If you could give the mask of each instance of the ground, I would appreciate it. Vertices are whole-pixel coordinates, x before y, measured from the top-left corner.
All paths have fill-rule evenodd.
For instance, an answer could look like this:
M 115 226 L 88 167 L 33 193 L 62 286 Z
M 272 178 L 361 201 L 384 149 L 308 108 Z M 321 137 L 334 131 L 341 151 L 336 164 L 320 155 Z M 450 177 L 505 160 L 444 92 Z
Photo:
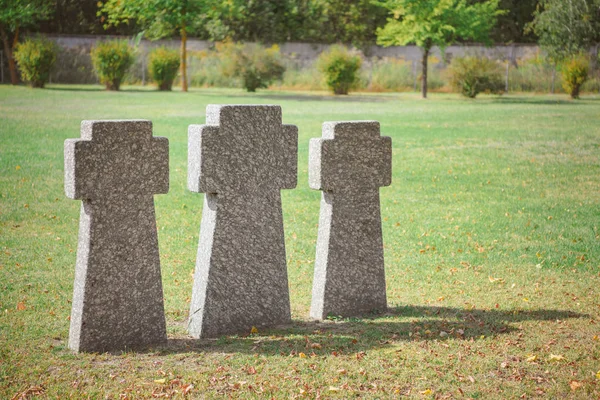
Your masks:
M 453 95 L 432 94 L 427 102 L 412 94 L 353 95 L 339 98 L 322 93 L 263 92 L 249 95 L 238 90 L 199 89 L 186 93 L 161 93 L 131 86 L 118 93 L 104 92 L 97 86 L 51 86 L 45 90 L 0 86 L 0 398 L 40 397 L 141 398 L 165 396 L 199 398 L 301 398 L 383 398 L 407 396 L 414 398 L 598 398 L 600 394 L 600 96 L 589 95 L 575 102 L 565 96 L 513 95 L 466 100 Z M 202 195 L 186 191 L 187 125 L 203 123 L 206 104 L 257 103 L 282 105 L 284 122 L 299 126 L 299 176 L 297 189 L 282 191 L 293 326 L 211 340 L 190 340 L 185 329 L 201 217 Z M 81 119 L 147 118 L 154 122 L 154 134 L 170 138 L 171 186 L 169 194 L 155 196 L 169 341 L 165 347 L 115 354 L 72 354 L 67 347 L 80 203 L 66 198 L 63 191 L 63 140 L 78 137 Z M 308 320 L 320 194 L 307 187 L 307 151 L 309 138 L 320 136 L 322 121 L 373 119 L 381 122 L 382 133 L 393 139 L 393 186 L 380 189 L 389 311 L 361 319 L 332 318 L 323 324 Z

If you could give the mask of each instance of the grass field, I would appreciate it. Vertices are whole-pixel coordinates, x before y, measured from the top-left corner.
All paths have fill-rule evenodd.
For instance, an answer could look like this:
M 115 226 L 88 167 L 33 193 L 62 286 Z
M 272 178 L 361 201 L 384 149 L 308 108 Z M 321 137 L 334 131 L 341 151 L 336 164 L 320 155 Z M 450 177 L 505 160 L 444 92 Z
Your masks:
M 129 86 L 121 93 L 107 93 L 94 86 L 52 86 L 47 90 L 1 86 L 0 91 L 0 398 L 119 398 L 180 397 L 201 398 L 394 398 L 599 398 L 600 392 L 600 96 L 571 101 L 564 96 L 526 96 L 482 97 L 472 101 L 449 95 L 433 95 L 425 102 L 413 94 L 355 95 L 338 99 L 325 94 L 262 92 L 252 95 L 236 90 L 197 90 L 187 93 L 159 93 Z M 186 191 L 187 125 L 204 123 L 204 109 L 208 103 L 253 103 L 282 105 L 284 122 L 299 126 L 299 176 L 297 189 L 282 191 L 293 326 L 252 334 L 197 341 L 189 338 L 185 332 L 203 196 Z M 72 354 L 67 347 L 80 203 L 66 198 L 63 191 L 63 141 L 78 137 L 81 119 L 143 118 L 154 121 L 154 134 L 170 138 L 171 186 L 169 194 L 155 196 L 169 342 L 165 347 L 120 354 Z M 320 194 L 307 188 L 307 149 L 309 138 L 320 136 L 323 120 L 376 119 L 393 142 L 393 186 L 381 189 L 382 213 L 389 312 L 362 319 L 337 319 L 318 324 L 308 320 Z

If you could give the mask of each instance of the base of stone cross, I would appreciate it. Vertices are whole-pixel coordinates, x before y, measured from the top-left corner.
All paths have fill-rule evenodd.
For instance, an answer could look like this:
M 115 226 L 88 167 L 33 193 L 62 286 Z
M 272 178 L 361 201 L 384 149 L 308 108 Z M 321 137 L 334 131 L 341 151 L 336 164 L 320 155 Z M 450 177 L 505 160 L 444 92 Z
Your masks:
M 202 214 L 199 244 L 188 328 L 191 335 L 197 338 L 216 337 L 227 334 L 240 333 L 250 333 L 252 328 L 270 327 L 291 323 L 291 318 L 281 202 L 279 189 L 265 192 L 238 193 L 229 195 L 206 194 Z
M 84 200 L 81 208 L 79 238 L 69 341 L 69 346 L 73 351 L 96 352 L 133 349 L 167 342 L 163 296 L 154 207 L 154 201 L 151 195 L 123 199 L 127 205 L 114 201 L 108 205 L 103 201 Z
M 386 310 L 387 306 L 384 262 L 379 199 L 379 189 L 358 191 L 354 189 L 351 194 L 326 192 L 322 193 L 312 298 L 310 317 L 321 321 L 329 316 L 341 316 L 346 317 L 363 315 L 370 312 Z

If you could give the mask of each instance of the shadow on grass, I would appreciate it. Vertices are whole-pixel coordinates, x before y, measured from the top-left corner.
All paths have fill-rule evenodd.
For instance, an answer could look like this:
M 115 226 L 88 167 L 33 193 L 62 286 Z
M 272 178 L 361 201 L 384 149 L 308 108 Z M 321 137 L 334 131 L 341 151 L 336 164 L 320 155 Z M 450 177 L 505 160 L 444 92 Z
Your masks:
M 498 96 L 496 97 L 489 100 L 491 100 L 489 104 L 520 104 L 543 105 L 574 105 L 583 104 L 581 105 L 589 104 L 589 102 L 600 102 L 600 97 L 594 97 L 592 98 L 584 96 L 579 100 L 574 100 L 562 98 L 550 99 L 547 97 L 540 98 L 536 97 L 528 97 Z
M 170 338 L 167 344 L 147 351 L 161 355 L 194 352 L 243 353 L 287 356 L 301 353 L 321 355 L 358 353 L 372 349 L 386 347 L 402 341 L 417 342 L 439 340 L 479 340 L 483 337 L 494 337 L 519 330 L 513 324 L 528 320 L 549 321 L 586 317 L 586 315 L 568 311 L 554 310 L 472 310 L 455 308 L 428 306 L 408 306 L 389 309 L 385 314 L 363 319 L 353 318 L 322 322 L 310 321 L 294 321 L 291 325 L 268 330 L 257 335 L 237 336 L 226 336 L 216 339 Z

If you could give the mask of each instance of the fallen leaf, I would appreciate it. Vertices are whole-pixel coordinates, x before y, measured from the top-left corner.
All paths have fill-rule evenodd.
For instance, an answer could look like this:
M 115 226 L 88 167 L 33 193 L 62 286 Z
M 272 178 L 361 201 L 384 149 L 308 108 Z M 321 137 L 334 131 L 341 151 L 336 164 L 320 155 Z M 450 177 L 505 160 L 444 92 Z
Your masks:
M 321 344 L 317 343 L 312 343 L 311 346 L 311 348 L 316 349 L 320 349 L 322 348 Z
M 331 391 L 335 392 L 340 391 L 340 388 L 331 386 L 329 387 L 329 391 Z
M 25 302 L 18 302 L 17 305 L 16 309 L 19 311 L 22 311 L 26 309 L 26 307 L 24 303 Z
M 596 374 L 596 379 L 599 379 L 600 381 L 600 369 Z
M 448 333 L 444 331 L 441 331 L 439 335 L 439 336 L 443 338 L 444 337 L 448 336 Z
M 434 392 L 430 389 L 426 389 L 426 390 L 420 392 L 420 394 L 425 395 L 430 395 Z
M 20 170 L 21 168 L 18 164 L 15 168 L 16 170 Z
M 182 392 L 184 395 L 189 393 L 194 387 L 193 384 L 186 384 L 181 386 Z
M 154 383 L 162 384 L 166 383 L 166 379 L 164 378 L 160 378 L 162 379 L 158 379 L 154 380 Z
M 347 372 L 347 370 L 345 369 L 341 369 L 337 371 L 339 374 L 345 375 Z
M 297 355 L 301 358 L 305 358 L 307 357 L 305 353 L 301 352 Z
M 529 362 L 533 362 L 537 360 L 537 356 L 535 355 L 531 355 L 527 357 L 526 361 Z
M 563 355 L 559 355 L 551 354 L 550 355 L 548 358 L 549 361 L 554 362 L 559 362 L 565 360 L 565 358 Z
M 571 380 L 573 381 L 570 381 L 569 385 L 572 391 L 574 391 L 578 389 L 584 385 L 580 382 L 575 380 Z
M 258 329 L 254 326 L 253 325 L 250 331 L 251 334 L 256 334 L 258 333 Z

